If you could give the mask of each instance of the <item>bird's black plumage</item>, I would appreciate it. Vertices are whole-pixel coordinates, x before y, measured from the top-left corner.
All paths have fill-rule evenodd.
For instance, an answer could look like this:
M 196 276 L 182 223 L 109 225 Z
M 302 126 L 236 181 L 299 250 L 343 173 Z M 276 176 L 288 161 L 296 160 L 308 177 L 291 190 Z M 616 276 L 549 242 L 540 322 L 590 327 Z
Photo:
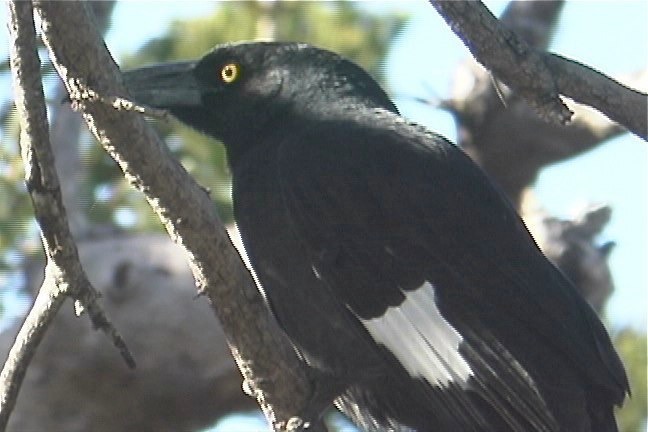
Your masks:
M 362 69 L 335 54 L 299 43 L 243 43 L 219 46 L 198 61 L 143 69 L 127 73 L 124 78 L 136 101 L 169 110 L 181 121 L 225 143 L 233 175 L 235 216 L 248 255 L 279 323 L 327 390 L 321 408 L 333 401 L 364 430 L 588 432 L 615 432 L 613 406 L 621 404 L 628 391 L 627 376 L 602 324 L 564 276 L 542 255 L 514 210 L 481 170 L 457 147 L 422 127 L 405 121 L 382 89 Z

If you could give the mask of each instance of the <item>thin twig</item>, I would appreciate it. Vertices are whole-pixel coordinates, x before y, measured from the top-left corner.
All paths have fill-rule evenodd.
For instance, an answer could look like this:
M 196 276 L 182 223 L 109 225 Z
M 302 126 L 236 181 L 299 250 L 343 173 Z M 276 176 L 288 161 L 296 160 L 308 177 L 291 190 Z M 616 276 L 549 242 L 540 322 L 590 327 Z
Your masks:
M 37 54 L 32 2 L 13 0 L 8 2 L 10 20 L 9 31 L 11 39 L 10 61 L 21 130 L 20 143 L 25 171 L 26 186 L 34 207 L 35 216 L 41 228 L 41 236 L 47 257 L 46 276 L 33 305 L 14 342 L 0 376 L 0 432 L 5 430 L 28 366 L 47 329 L 67 296 L 87 310 L 94 325 L 107 332 L 119 348 L 129 366 L 134 366 L 133 358 L 125 347 L 122 339 L 105 317 L 97 302 L 99 295 L 91 285 L 81 267 L 76 247 L 71 236 L 54 165 L 54 159 L 49 140 L 47 119 L 40 73 L 40 61 Z

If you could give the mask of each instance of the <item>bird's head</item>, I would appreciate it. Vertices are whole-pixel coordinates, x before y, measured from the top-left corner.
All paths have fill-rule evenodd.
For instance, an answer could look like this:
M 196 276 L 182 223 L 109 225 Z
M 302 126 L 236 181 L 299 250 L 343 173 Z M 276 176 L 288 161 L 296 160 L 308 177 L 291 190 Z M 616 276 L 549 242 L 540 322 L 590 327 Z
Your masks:
M 396 112 L 396 108 L 382 89 L 362 68 L 334 53 L 305 44 L 272 42 L 246 42 L 218 46 L 198 60 L 149 66 L 124 73 L 124 82 L 135 102 L 153 107 L 167 110 L 184 123 L 225 143 L 229 152 L 258 144 L 265 137 L 277 130 L 285 130 L 296 122 L 303 124 L 309 120 L 344 115 L 344 111 L 356 110 L 360 107 L 381 108 Z

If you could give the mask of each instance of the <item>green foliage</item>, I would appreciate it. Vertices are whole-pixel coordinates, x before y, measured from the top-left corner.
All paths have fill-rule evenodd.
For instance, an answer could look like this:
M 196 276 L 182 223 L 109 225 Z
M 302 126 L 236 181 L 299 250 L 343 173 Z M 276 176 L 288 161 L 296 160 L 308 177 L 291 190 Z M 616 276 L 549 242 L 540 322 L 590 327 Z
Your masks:
M 615 345 L 624 363 L 628 374 L 632 392 L 632 396 L 618 412 L 617 416 L 620 432 L 638 432 L 645 423 L 648 416 L 648 401 L 647 396 L 648 364 L 647 353 L 648 347 L 646 334 L 639 333 L 629 328 L 627 328 L 618 333 L 615 338 Z

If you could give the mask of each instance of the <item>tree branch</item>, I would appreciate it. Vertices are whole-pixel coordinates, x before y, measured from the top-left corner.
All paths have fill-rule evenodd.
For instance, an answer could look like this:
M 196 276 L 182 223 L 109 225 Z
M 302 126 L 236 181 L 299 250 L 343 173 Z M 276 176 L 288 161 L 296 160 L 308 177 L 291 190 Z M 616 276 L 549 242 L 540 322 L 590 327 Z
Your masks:
M 580 103 L 594 107 L 616 122 L 626 127 L 632 132 L 645 140 L 648 140 L 648 119 L 646 115 L 648 111 L 648 95 L 637 90 L 628 87 L 602 73 L 583 64 L 552 53 L 543 53 L 544 62 L 550 70 L 560 93 Z
M 621 85 L 611 78 L 586 66 L 553 54 L 535 50 L 513 32 L 504 27 L 480 1 L 457 1 L 429 0 L 432 4 L 469 49 L 475 58 L 495 75 L 500 80 L 525 99 L 538 113 L 544 119 L 566 124 L 571 118 L 572 113 L 560 99 L 559 94 L 567 95 L 576 101 L 592 106 L 645 140 L 648 139 L 648 120 L 645 115 L 648 109 L 648 95 L 636 91 Z
M 87 279 L 79 263 L 77 250 L 70 233 L 49 141 L 47 119 L 40 73 L 40 62 L 37 55 L 32 2 L 9 1 L 11 49 L 10 60 L 21 130 L 20 143 L 25 171 L 26 186 L 33 204 L 36 218 L 41 228 L 42 239 L 48 261 L 45 271 L 46 276 L 34 304 L 21 328 L 11 349 L 0 376 L 0 430 L 4 430 L 15 402 L 28 365 L 47 329 L 66 297 L 73 297 L 78 314 L 87 309 L 93 324 L 109 334 L 129 364 L 135 365 L 124 343 L 107 319 L 97 303 L 98 295 Z
M 170 154 L 168 150 L 140 116 L 101 102 L 127 93 L 120 81 L 118 69 L 97 32 L 89 23 L 83 3 L 36 1 L 35 6 L 42 28 L 42 35 L 51 57 L 71 96 L 81 111 L 90 129 L 104 148 L 119 165 L 128 181 L 143 193 L 174 241 L 184 248 L 200 293 L 208 297 L 229 341 L 232 352 L 246 383 L 275 428 L 282 428 L 290 418 L 300 413 L 309 399 L 312 390 L 303 365 L 269 312 L 249 273 L 232 245 L 209 197 Z M 96 93 L 100 98 L 86 96 Z

